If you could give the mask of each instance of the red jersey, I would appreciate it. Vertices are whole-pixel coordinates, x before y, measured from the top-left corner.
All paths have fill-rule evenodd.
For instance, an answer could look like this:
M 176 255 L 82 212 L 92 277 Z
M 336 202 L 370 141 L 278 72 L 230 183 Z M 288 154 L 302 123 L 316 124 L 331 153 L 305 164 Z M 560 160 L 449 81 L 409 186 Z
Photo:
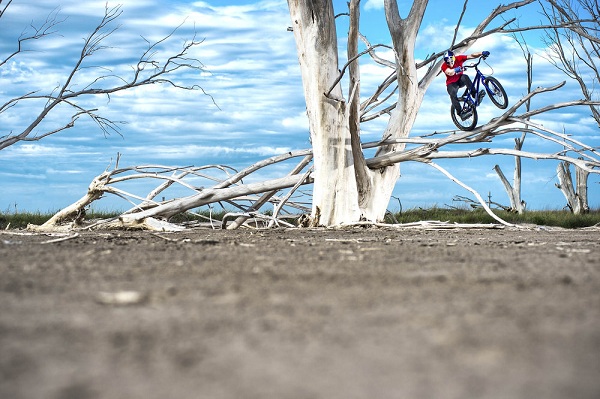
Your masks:
M 453 69 L 457 67 L 462 67 L 464 62 L 468 59 L 466 55 L 459 55 L 455 56 L 455 62 L 453 67 L 451 67 L 446 63 L 444 62 L 441 66 L 441 68 L 444 73 L 446 77 L 446 85 L 456 82 L 461 78 L 462 72 L 460 73 L 456 73 L 455 75 L 451 76 L 446 75 L 445 72 L 448 68 Z

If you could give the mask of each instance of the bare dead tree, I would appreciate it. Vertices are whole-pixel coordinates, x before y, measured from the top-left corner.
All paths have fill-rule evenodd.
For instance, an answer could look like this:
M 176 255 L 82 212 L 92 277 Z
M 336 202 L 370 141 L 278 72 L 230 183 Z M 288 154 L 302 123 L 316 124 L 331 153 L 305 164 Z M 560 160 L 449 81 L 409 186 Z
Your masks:
M 548 5 L 543 8 L 544 14 L 550 23 L 558 26 L 545 31 L 545 43 L 549 49 L 548 58 L 552 64 L 570 78 L 577 82 L 585 99 L 591 101 L 600 99 L 597 93 L 597 85 L 600 80 L 600 74 L 597 63 L 600 58 L 600 34 L 599 29 L 600 9 L 596 0 L 579 0 L 575 1 L 557 0 L 547 0 Z M 557 174 L 559 182 L 556 186 L 560 189 L 567 200 L 568 207 L 576 214 L 588 212 L 587 181 L 588 173 L 576 167 L 576 183 L 573 182 L 568 163 L 562 162 L 557 167 Z M 600 127 L 600 108 L 596 105 L 590 104 L 589 108 L 592 116 Z M 565 21 L 577 21 L 561 29 Z M 582 16 L 594 21 L 581 20 Z
M 209 165 L 198 167 L 173 167 L 158 165 L 137 166 L 120 168 L 118 156 L 113 170 L 108 169 L 91 181 L 85 196 L 56 214 L 42 226 L 31 228 L 39 230 L 53 230 L 59 228 L 90 228 L 81 217 L 90 204 L 108 194 L 117 196 L 130 203 L 132 207 L 118 218 L 97 223 L 103 227 L 121 227 L 156 230 L 176 230 L 179 228 L 167 221 L 171 217 L 204 205 L 225 202 L 241 211 L 236 215 L 232 224 L 236 227 L 251 219 L 258 217 L 257 210 L 266 203 L 274 204 L 276 211 L 272 220 L 285 224 L 276 218 L 285 204 L 284 216 L 290 214 L 289 208 L 305 213 L 308 209 L 301 199 L 297 201 L 292 196 L 300 185 L 312 182 L 310 175 L 306 173 L 300 174 L 312 157 L 310 150 L 302 150 L 268 158 L 239 171 L 224 165 Z M 288 161 L 298 157 L 303 158 L 287 177 L 272 181 L 250 184 L 241 184 L 243 179 L 254 173 L 272 165 Z M 122 187 L 125 183 L 141 179 L 158 181 L 158 185 L 147 194 L 131 192 Z M 176 198 L 167 198 L 170 189 L 175 185 L 186 189 L 191 194 Z M 292 188 L 285 198 L 277 195 L 281 189 Z M 211 224 L 221 225 L 221 221 L 209 220 Z M 215 184 L 207 188 L 206 184 Z
M 197 85 L 183 85 L 174 80 L 177 73 L 187 70 L 203 70 L 203 65 L 199 60 L 190 56 L 190 52 L 203 42 L 194 37 L 183 43 L 181 49 L 161 60 L 157 58 L 158 47 L 173 37 L 177 28 L 164 38 L 154 43 L 148 42 L 147 48 L 141 55 L 133 67 L 129 77 L 106 74 L 106 68 L 98 68 L 101 74 L 83 85 L 73 83 L 83 70 L 95 67 L 89 64 L 89 60 L 110 47 L 107 42 L 118 28 L 115 24 L 122 13 L 121 6 L 110 7 L 106 5 L 104 15 L 98 24 L 85 39 L 78 58 L 63 81 L 49 93 L 34 91 L 0 102 L 0 114 L 7 113 L 14 107 L 25 104 L 33 110 L 37 105 L 41 108 L 24 128 L 15 131 L 5 124 L 0 132 L 0 150 L 19 142 L 40 140 L 46 137 L 74 127 L 78 119 L 84 116 L 90 118 L 104 134 L 119 133 L 119 121 L 108 119 L 97 113 L 98 109 L 82 105 L 85 99 L 92 97 L 105 96 L 109 98 L 113 93 L 131 90 L 144 86 L 157 84 L 168 85 L 184 90 L 203 90 Z M 29 30 L 18 38 L 14 51 L 0 59 L 0 68 L 23 53 L 28 51 L 27 43 L 36 40 L 41 40 L 56 33 L 60 24 L 65 21 L 59 17 L 58 9 L 51 13 L 43 23 L 37 26 L 32 24 Z M 71 108 L 69 120 L 62 124 L 50 127 L 43 125 L 50 113 L 62 107 Z M 7 18 L 5 13 L 13 0 L 0 7 L 0 18 Z
M 512 185 L 502 171 L 499 165 L 495 165 L 494 169 L 498 175 L 505 189 L 509 198 L 510 204 L 509 210 L 521 214 L 525 211 L 526 203 L 521 196 L 522 170 L 522 161 L 520 157 L 515 157 L 515 164 Z M 531 93 L 533 84 L 533 58 L 522 34 L 518 35 L 514 34 L 515 41 L 519 44 L 526 62 L 527 68 L 527 93 Z M 514 148 L 518 151 L 522 150 L 527 134 L 528 126 L 526 125 L 521 137 L 514 137 L 515 144 Z M 525 106 L 526 111 L 529 112 L 531 107 L 531 98 L 526 101 Z
M 548 5 L 542 9 L 548 21 L 555 26 L 545 31 L 545 41 L 550 51 L 547 57 L 552 64 L 570 78 L 577 82 L 585 99 L 591 101 L 598 100 L 597 85 L 600 80 L 600 72 L 597 64 L 600 57 L 600 33 L 599 29 L 600 11 L 597 0 L 547 0 Z M 600 108 L 595 105 L 589 105 L 591 114 L 600 127 Z M 582 14 L 587 18 L 582 21 Z
M 560 162 L 557 167 L 557 174 L 559 182 L 556 186 L 561 190 L 567 201 L 567 207 L 575 214 L 582 214 L 590 212 L 587 199 L 587 180 L 589 172 L 576 166 L 576 184 L 574 185 L 570 170 L 570 163 L 565 161 L 566 162 Z
M 314 153 L 315 177 L 312 217 L 319 213 L 319 224 L 330 225 L 363 219 L 374 221 L 382 219 L 399 175 L 398 163 L 374 166 L 357 154 L 356 138 L 361 131 L 353 124 L 351 97 L 360 87 L 354 86 L 349 90 L 350 98 L 344 98 L 340 85 L 341 79 L 339 75 L 346 74 L 348 64 L 358 63 L 358 58 L 351 56 L 341 69 L 338 65 L 338 43 L 331 17 L 333 13 L 331 0 L 314 1 L 290 0 L 289 4 L 302 74 Z M 401 15 L 396 0 L 385 0 L 384 11 L 391 38 L 394 59 L 381 61 L 383 57 L 374 57 L 376 45 L 367 44 L 368 48 L 363 53 L 353 50 L 352 54 L 369 54 L 375 62 L 391 69 L 389 74 L 372 95 L 367 96 L 360 109 L 361 124 L 387 115 L 388 119 L 381 140 L 407 138 L 410 133 L 426 90 L 438 74 L 444 49 L 419 62 L 414 58 L 415 42 L 429 1 L 423 0 L 414 1 L 406 16 Z M 534 0 L 523 0 L 496 7 L 467 37 L 459 40 L 449 48 L 463 53 L 479 39 L 494 34 L 510 33 L 545 28 L 540 25 L 528 27 L 511 27 L 514 18 L 496 25 L 497 18 L 513 10 L 533 4 Z M 404 143 L 379 146 L 376 157 L 384 157 L 388 154 L 403 153 Z M 349 22 L 357 27 L 349 30 L 350 36 L 358 28 L 360 18 L 353 18 L 351 10 Z M 358 0 L 350 1 L 350 10 L 357 9 Z M 357 42 L 350 37 L 347 42 L 352 47 Z M 349 80 L 359 81 L 349 73 Z
M 169 225 L 161 224 L 176 214 L 219 201 L 235 201 L 264 193 L 270 198 L 275 198 L 273 193 L 288 189 L 295 190 L 306 184 L 313 184 L 311 216 L 308 225 L 334 226 L 357 223 L 378 223 L 383 217 L 399 174 L 399 164 L 406 162 L 420 162 L 430 166 L 474 195 L 485 210 L 501 224 L 508 224 L 496 216 L 478 193 L 436 162 L 440 159 L 452 159 L 485 156 L 504 156 L 571 163 L 591 174 L 600 174 L 600 158 L 595 148 L 578 141 L 568 134 L 556 132 L 531 120 L 533 116 L 568 107 L 599 105 L 595 101 L 587 99 L 550 103 L 547 95 L 561 89 L 564 83 L 532 90 L 500 115 L 472 131 L 437 132 L 419 137 L 409 136 L 425 92 L 438 73 L 443 50 L 417 63 L 413 51 L 428 0 L 415 0 L 405 18 L 400 15 L 397 0 L 384 0 L 384 11 L 392 40 L 393 60 L 387 60 L 377 55 L 378 45 L 370 45 L 365 35 L 359 34 L 359 0 L 350 0 L 348 17 L 350 22 L 347 63 L 340 63 L 332 0 L 289 0 L 289 5 L 301 68 L 313 149 L 281 155 L 286 158 L 301 156 L 302 160 L 287 176 L 258 183 L 242 184 L 241 178 L 262 168 L 262 162 L 219 182 L 210 188 L 195 189 L 189 196 L 157 201 L 153 194 L 151 203 L 142 194 L 136 197 L 141 203 L 114 220 L 112 226 L 168 229 Z M 469 35 L 452 46 L 457 52 L 464 52 L 480 38 L 499 33 L 511 33 L 550 27 L 571 27 L 576 21 L 568 20 L 546 26 L 510 27 L 512 19 L 493 26 L 495 20 L 509 11 L 534 4 L 535 0 L 524 0 L 497 7 Z M 357 105 L 360 91 L 360 70 L 357 66 L 360 58 L 368 56 L 391 72 L 366 100 Z M 505 138 L 513 133 L 534 135 L 558 147 L 552 152 L 523 151 L 522 147 L 507 149 L 492 145 L 499 136 Z M 363 144 L 360 139 L 361 124 L 385 116 L 389 117 L 380 141 Z M 88 192 L 112 193 L 117 182 L 112 171 L 100 176 Z M 43 227 L 51 229 L 77 214 L 82 204 L 89 204 L 91 194 L 75 206 L 70 207 Z M 244 208 L 237 225 L 252 213 L 264 199 L 254 197 L 251 205 Z M 539 96 L 547 104 L 535 109 L 525 107 L 534 96 Z M 349 83 L 348 98 L 344 97 L 341 85 L 344 76 Z M 366 158 L 363 151 L 367 148 L 377 148 L 374 157 Z M 291 196 L 290 192 L 279 197 L 278 207 Z M 357 48 L 360 39 L 368 48 L 360 53 Z M 312 166 L 305 161 L 308 156 L 312 156 Z M 264 161 L 268 164 L 275 162 L 274 158 Z M 143 177 L 156 178 L 146 173 Z

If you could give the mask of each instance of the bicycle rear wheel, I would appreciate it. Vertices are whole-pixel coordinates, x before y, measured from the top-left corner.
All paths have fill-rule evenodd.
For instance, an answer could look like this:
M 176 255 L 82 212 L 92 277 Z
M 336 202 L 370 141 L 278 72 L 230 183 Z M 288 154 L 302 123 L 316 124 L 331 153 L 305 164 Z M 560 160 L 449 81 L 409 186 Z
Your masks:
M 504 89 L 497 79 L 490 77 L 486 77 L 483 82 L 492 103 L 501 109 L 506 109 L 508 106 L 508 98 L 506 93 Z
M 460 98 L 458 99 L 461 104 L 461 110 L 467 110 L 468 117 L 464 118 L 464 119 L 460 117 L 454 107 L 452 105 L 450 111 L 453 122 L 458 129 L 465 131 L 469 131 L 473 130 L 476 126 L 478 121 L 478 117 L 476 108 L 466 103 L 464 99 Z

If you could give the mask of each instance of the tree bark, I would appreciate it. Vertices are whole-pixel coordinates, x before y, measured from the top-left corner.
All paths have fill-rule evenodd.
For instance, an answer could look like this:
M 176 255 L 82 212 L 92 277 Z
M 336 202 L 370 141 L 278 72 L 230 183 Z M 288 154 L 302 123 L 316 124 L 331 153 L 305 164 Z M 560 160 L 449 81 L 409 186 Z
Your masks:
M 149 217 L 153 217 L 157 216 L 167 218 L 194 208 L 211 203 L 227 200 L 251 194 L 262 193 L 275 190 L 292 187 L 302 180 L 304 176 L 298 175 L 292 175 L 285 177 L 268 181 L 224 188 L 218 188 L 206 189 L 192 196 L 187 197 L 140 212 L 121 215 L 120 219 L 124 224 L 137 221 Z M 305 179 L 307 183 L 311 181 L 311 178 Z
M 519 200 L 516 196 L 517 195 L 516 191 L 506 177 L 499 166 L 495 164 L 494 169 L 499 177 L 509 197 L 510 205 L 510 209 L 515 212 L 522 213 L 518 208 Z M 520 158 L 516 158 L 517 165 L 520 165 Z M 515 171 L 515 177 L 516 175 L 516 169 Z
M 339 76 L 337 38 L 332 0 L 288 0 L 302 76 L 312 145 L 314 152 L 314 181 L 312 210 L 313 224 L 330 226 L 346 222 L 359 220 L 360 214 L 353 156 L 350 145 L 351 141 L 348 107 L 342 96 L 341 86 L 338 82 L 329 95 L 324 95 Z
M 414 123 L 429 81 L 424 85 L 420 87 L 414 55 L 414 48 L 418 31 L 429 0 L 415 0 L 408 16 L 405 20 L 400 16 L 396 0 L 385 0 L 384 3 L 386 19 L 391 36 L 396 58 L 397 67 L 396 71 L 399 93 L 396 107 L 392 110 L 389 122 L 384 132 L 383 137 L 395 139 L 408 137 Z M 373 170 L 372 176 L 373 182 L 373 189 L 364 210 L 365 217 L 369 220 L 378 221 L 383 220 L 390 199 L 396 183 L 400 175 L 400 168 L 399 163 Z M 375 157 L 404 150 L 405 144 L 393 144 L 393 145 L 379 147 Z
M 559 182 L 556 186 L 561 190 L 567 201 L 568 206 L 574 214 L 586 213 L 588 209 L 587 202 L 587 179 L 588 173 L 582 169 L 580 172 L 576 165 L 576 185 L 574 185 L 568 162 L 560 162 L 557 168 L 557 174 Z M 576 191 L 575 186 L 584 193 L 585 198 L 581 197 L 580 192 Z
M 374 170 L 368 170 L 360 145 L 360 134 L 357 108 L 360 91 L 360 79 L 357 59 L 350 64 L 349 103 L 344 99 L 339 84 L 329 90 L 339 75 L 337 40 L 332 0 L 288 0 L 303 80 L 315 165 L 312 216 L 320 215 L 319 224 L 332 225 L 365 219 L 373 221 L 383 220 L 394 187 L 399 175 L 399 166 L 395 164 Z M 414 55 L 414 43 L 428 0 L 414 1 L 408 19 L 400 18 L 396 1 L 385 0 L 386 17 L 392 36 L 396 54 L 397 76 L 400 94 L 383 137 L 394 138 L 407 137 L 414 123 L 425 92 L 419 86 Z M 353 59 L 357 53 L 358 21 L 359 0 L 351 0 L 350 5 L 350 24 L 348 58 Z M 393 152 L 404 149 L 404 144 L 393 144 L 381 148 L 377 154 Z
M 589 208 L 587 190 L 587 181 L 589 176 L 589 172 L 583 169 L 576 166 L 576 180 L 578 197 L 580 204 L 580 213 L 589 213 Z

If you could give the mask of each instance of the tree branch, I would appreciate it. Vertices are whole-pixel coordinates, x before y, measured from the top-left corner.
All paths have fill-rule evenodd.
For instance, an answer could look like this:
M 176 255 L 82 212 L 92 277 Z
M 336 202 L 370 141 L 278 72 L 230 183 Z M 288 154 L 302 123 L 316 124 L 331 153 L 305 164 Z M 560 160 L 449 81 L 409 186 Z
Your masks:
M 64 81 L 56 90 L 55 94 L 41 95 L 36 91 L 8 100 L 0 108 L 0 113 L 5 112 L 19 103 L 29 101 L 47 100 L 39 114 L 19 133 L 11 133 L 0 137 L 0 150 L 21 141 L 35 141 L 72 127 L 80 116 L 85 115 L 91 118 L 105 135 L 115 132 L 119 133 L 118 125 L 123 122 L 110 120 L 95 113 L 96 109 L 89 109 L 78 105 L 76 101 L 85 97 L 103 95 L 109 96 L 113 93 L 130 90 L 146 85 L 161 84 L 185 90 L 201 90 L 205 95 L 209 95 L 197 85 L 181 85 L 172 80 L 171 76 L 181 69 L 203 70 L 204 66 L 199 60 L 187 56 L 189 51 L 203 42 L 193 38 L 184 44 L 181 50 L 160 62 L 153 57 L 157 54 L 157 47 L 170 39 L 181 25 L 166 36 L 158 41 L 149 45 L 139 59 L 130 80 L 115 75 L 104 75 L 95 78 L 81 90 L 73 90 L 73 83 L 76 76 L 84 67 L 84 62 L 93 55 L 110 47 L 103 44 L 119 27 L 110 27 L 122 14 L 120 6 L 109 8 L 107 5 L 102 19 L 86 39 L 77 59 Z M 41 124 L 51 112 L 61 105 L 65 105 L 75 110 L 70 122 L 45 132 L 35 133 Z M 44 25 L 36 30 L 34 34 L 19 38 L 19 49 L 4 62 L 23 51 L 21 44 L 26 40 L 40 39 L 53 33 L 53 29 L 59 22 L 55 14 L 51 14 Z M 116 78 L 122 84 L 101 86 L 102 82 L 110 78 Z
M 472 193 L 474 195 L 485 210 L 490 216 L 502 224 L 508 226 L 515 226 L 505 221 L 493 213 L 493 212 L 487 205 L 483 199 L 478 192 L 465 184 L 453 176 L 447 171 L 443 168 L 433 162 L 423 162 L 433 167 L 441 172 L 451 180 Z

